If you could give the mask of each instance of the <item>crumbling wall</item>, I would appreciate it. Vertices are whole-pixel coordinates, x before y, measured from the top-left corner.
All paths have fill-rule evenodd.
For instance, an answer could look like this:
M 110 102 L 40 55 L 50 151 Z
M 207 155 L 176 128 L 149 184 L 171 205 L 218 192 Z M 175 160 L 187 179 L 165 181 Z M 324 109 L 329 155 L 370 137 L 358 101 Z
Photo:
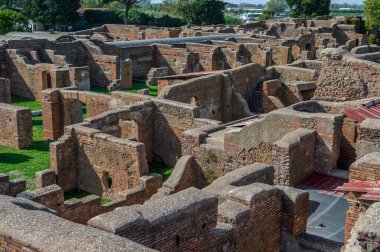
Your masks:
M 378 119 L 372 119 L 368 118 L 361 123 L 359 128 L 358 137 L 357 148 L 356 152 L 357 158 L 360 158 L 370 153 L 375 152 L 379 152 L 380 150 L 380 140 L 379 136 L 380 124 L 380 120 Z
M 173 194 L 191 187 L 195 187 L 200 189 L 205 186 L 205 182 L 203 176 L 202 170 L 196 162 L 193 156 L 185 155 L 179 159 L 172 173 L 167 180 L 163 183 L 163 187 L 158 190 L 157 194 L 153 195 L 150 200 L 153 200 Z
M 300 107 L 304 106 L 308 107 L 315 103 L 305 102 L 294 105 L 290 108 L 273 111 L 263 118 L 239 130 L 228 133 L 225 136 L 224 151 L 235 153 L 237 157 L 234 161 L 238 163 L 257 162 L 272 163 L 272 158 L 271 154 L 273 149 L 273 143 L 279 140 L 286 134 L 299 128 L 305 128 L 317 131 L 316 140 L 316 144 L 314 148 L 315 153 L 313 169 L 322 172 L 327 172 L 336 167 L 336 163 L 339 155 L 339 145 L 341 136 L 342 116 L 338 115 L 327 114 L 323 111 L 312 111 L 304 110 Z
M 356 161 L 350 166 L 349 181 L 353 183 L 358 182 L 378 183 L 380 180 L 380 169 L 379 152 L 374 152 L 364 156 Z M 372 201 L 360 199 L 364 192 L 347 192 L 345 195 L 349 203 L 349 208 L 346 213 L 345 234 L 345 240 L 350 239 L 352 230 L 361 215 L 375 202 Z
M 345 251 L 349 252 L 350 251 L 375 251 L 379 249 L 380 243 L 380 222 L 378 217 L 380 214 L 380 203 L 375 203 L 359 218 L 355 226 L 352 231 L 352 238 L 348 241 L 348 245 L 346 245 Z
M 322 52 L 323 56 L 322 63 L 323 65 L 319 77 L 314 99 L 318 100 L 333 101 L 347 101 L 380 96 L 379 88 L 378 85 L 380 77 L 379 71 L 380 67 L 379 64 L 365 60 L 367 57 L 358 58 L 359 56 L 352 55 L 341 49 L 327 49 Z
M 0 122 L 0 144 L 11 147 L 20 149 L 29 147 L 33 145 L 33 140 L 32 113 L 30 109 L 9 105 L 10 104 L 0 103 L 0 115 L 2 119 Z
M 18 179 L 10 180 L 8 175 L 2 174 L 0 174 L 0 195 L 7 195 L 15 197 L 18 194 L 26 190 L 26 181 L 22 179 Z
M 280 140 L 275 142 L 274 145 L 272 154 L 273 158 L 273 164 L 276 170 L 275 179 L 275 184 L 280 185 L 294 186 L 313 173 L 314 154 L 315 136 L 313 131 L 301 128 L 287 134 Z
M 11 95 L 10 80 L 2 78 L 0 78 L 0 103 L 4 103 L 9 104 L 11 103 Z
M 217 205 L 218 201 L 217 198 L 194 188 L 191 188 L 176 194 L 166 197 L 156 201 L 148 202 L 143 205 L 136 205 L 128 207 L 119 208 L 110 213 L 103 214 L 92 219 L 88 222 L 90 226 L 125 237 L 143 245 L 152 248 L 162 251 L 186 251 L 211 250 L 213 246 L 213 237 L 212 230 L 216 225 Z
M 17 197 L 28 199 L 45 206 L 58 212 L 60 217 L 81 224 L 85 224 L 92 218 L 100 214 L 112 211 L 118 207 L 127 206 L 137 204 L 142 204 L 152 196 L 162 184 L 161 176 L 156 174 L 152 174 L 140 177 L 139 181 L 140 181 L 139 185 L 132 189 L 129 189 L 120 193 L 118 197 L 109 203 L 102 205 L 100 196 L 90 195 L 80 199 L 73 198 L 69 200 L 64 201 L 64 190 L 55 184 L 38 189 L 34 191 L 25 191 L 17 195 Z
M 126 239 L 95 229 L 59 218 L 56 212 L 29 200 L 4 196 L 0 196 L 0 220 L 0 251 L 65 251 L 63 250 L 88 252 L 97 250 L 102 251 L 155 251 Z

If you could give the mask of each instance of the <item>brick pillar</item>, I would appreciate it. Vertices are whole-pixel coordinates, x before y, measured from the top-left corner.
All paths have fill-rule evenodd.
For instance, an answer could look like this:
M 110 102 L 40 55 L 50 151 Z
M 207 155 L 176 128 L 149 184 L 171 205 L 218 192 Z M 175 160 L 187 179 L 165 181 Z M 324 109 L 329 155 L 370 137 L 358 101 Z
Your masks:
M 120 87 L 121 89 L 126 88 L 132 88 L 132 61 L 129 59 L 120 62 L 120 80 L 121 78 Z
M 11 104 L 11 93 L 10 84 L 10 80 L 2 78 L 0 78 L 0 103 L 4 103 Z
M 60 93 L 58 90 L 47 90 L 42 92 L 43 97 L 42 98 L 42 105 L 43 127 L 43 133 L 44 139 L 55 140 L 59 138 L 63 133 L 63 124 L 62 119 L 63 115 Z

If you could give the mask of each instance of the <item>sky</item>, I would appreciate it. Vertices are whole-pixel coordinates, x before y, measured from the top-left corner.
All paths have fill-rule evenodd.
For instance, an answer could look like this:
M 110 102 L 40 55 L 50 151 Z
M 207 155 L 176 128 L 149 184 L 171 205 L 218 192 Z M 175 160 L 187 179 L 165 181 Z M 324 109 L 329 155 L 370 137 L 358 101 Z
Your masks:
M 225 0 L 225 2 L 234 3 L 240 3 L 240 2 L 260 4 L 265 3 L 269 0 Z M 330 2 L 335 3 L 341 4 L 346 3 L 352 4 L 355 3 L 360 4 L 364 1 L 360 0 L 333 0 Z M 158 3 L 162 2 L 162 0 L 152 0 L 152 3 Z

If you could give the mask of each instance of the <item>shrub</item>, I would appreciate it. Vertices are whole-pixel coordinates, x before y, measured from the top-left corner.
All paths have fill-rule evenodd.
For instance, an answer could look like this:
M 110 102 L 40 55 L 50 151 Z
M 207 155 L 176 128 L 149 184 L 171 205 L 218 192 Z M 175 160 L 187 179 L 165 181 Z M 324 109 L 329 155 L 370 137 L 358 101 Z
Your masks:
M 243 20 L 233 15 L 225 15 L 224 18 L 225 24 L 230 25 L 239 25 L 243 24 Z
M 12 31 L 17 31 L 21 32 L 25 31 L 29 31 L 28 23 L 28 19 L 26 17 L 15 11 L 14 11 L 6 9 L 4 10 L 0 10 L 0 34 L 5 34 Z
M 368 40 L 369 44 L 374 44 L 378 45 L 380 44 L 380 40 L 379 37 L 374 34 L 370 34 Z

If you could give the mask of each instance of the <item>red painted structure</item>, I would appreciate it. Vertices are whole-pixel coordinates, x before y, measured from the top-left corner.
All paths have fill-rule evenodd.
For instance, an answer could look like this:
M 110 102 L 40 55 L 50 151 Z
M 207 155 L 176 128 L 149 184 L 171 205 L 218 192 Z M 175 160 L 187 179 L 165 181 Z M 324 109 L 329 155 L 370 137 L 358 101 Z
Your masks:
M 376 119 L 380 119 L 380 99 L 376 99 L 378 100 L 373 100 L 359 106 L 358 108 L 354 109 L 350 109 L 345 111 L 344 115 L 355 120 L 360 123 L 364 121 L 365 119 L 369 118 Z
M 374 201 L 380 201 L 380 183 L 360 182 L 349 182 L 351 183 L 346 183 L 341 186 L 337 187 L 335 190 L 341 192 L 355 192 L 360 193 L 362 194 L 359 199 L 361 200 Z

